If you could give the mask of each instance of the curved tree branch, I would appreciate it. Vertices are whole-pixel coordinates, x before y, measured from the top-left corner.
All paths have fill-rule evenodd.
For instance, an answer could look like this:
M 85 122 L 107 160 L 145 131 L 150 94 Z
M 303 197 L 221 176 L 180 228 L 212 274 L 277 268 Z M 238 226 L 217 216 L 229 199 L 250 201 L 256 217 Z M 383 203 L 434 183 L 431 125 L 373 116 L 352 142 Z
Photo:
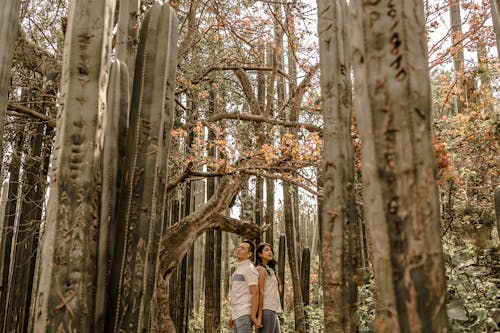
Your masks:
M 232 177 L 226 177 L 221 183 L 215 194 L 204 204 L 195 211 L 184 218 L 167 229 L 166 233 L 162 237 L 160 245 L 159 273 L 166 279 L 174 269 L 200 234 L 207 230 L 208 228 L 213 227 L 213 219 L 217 216 L 224 210 L 231 206 L 236 196 L 245 184 L 247 177 L 242 175 L 236 175 Z
M 256 238 L 268 229 L 268 225 L 259 225 L 253 222 L 241 220 L 222 215 L 217 215 L 212 219 L 211 226 L 215 229 L 220 229 L 220 230 L 236 234 L 248 239 L 252 239 Z

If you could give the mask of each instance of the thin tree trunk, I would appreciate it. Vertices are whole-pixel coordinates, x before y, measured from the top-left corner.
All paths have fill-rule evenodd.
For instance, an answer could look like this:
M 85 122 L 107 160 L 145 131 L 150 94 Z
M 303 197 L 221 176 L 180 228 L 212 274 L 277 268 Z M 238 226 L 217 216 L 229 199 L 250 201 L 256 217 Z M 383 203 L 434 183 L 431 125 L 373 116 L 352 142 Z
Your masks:
M 494 195 L 494 203 L 496 215 L 496 220 L 497 234 L 500 235 L 500 186 L 498 186 L 495 188 Z
M 28 304 L 25 315 L 25 325 L 27 329 L 27 332 L 33 332 L 35 317 L 36 304 L 35 303 L 37 292 L 40 264 L 41 260 L 39 254 L 41 250 L 41 241 L 43 233 L 42 225 L 41 223 L 38 232 L 34 238 L 34 242 L 32 247 L 34 250 L 34 254 L 30 261 L 30 277 L 27 290 L 27 302 Z M 46 180 L 48 175 L 51 156 L 53 139 L 55 133 L 52 127 L 46 127 L 46 130 L 44 138 L 45 139 L 42 156 L 43 165 L 42 172 L 42 176 L 45 181 L 43 184 L 44 189 L 42 192 L 45 196 L 47 185 Z M 43 206 L 38 208 L 42 210 Z
M 310 303 L 310 274 L 311 266 L 310 268 L 311 253 L 309 248 L 306 246 L 302 252 L 302 256 L 301 279 L 301 286 L 304 303 L 305 306 L 308 306 Z
M 285 282 L 286 258 L 286 239 L 285 235 L 281 234 L 279 238 L 279 242 L 278 261 L 279 265 L 278 266 L 278 276 L 283 286 L 282 290 L 280 293 L 280 301 L 282 305 L 283 309 L 285 305 L 284 300 L 285 290 L 284 286 Z
M 275 200 L 274 196 L 275 194 L 275 185 L 273 179 L 266 178 L 266 215 L 265 213 L 266 219 L 266 225 L 268 225 L 268 229 L 265 235 L 265 241 L 270 244 L 274 246 L 274 220 L 275 208 L 274 210 Z
M 454 96 L 455 102 L 455 109 L 457 113 L 461 113 L 464 105 L 462 98 L 466 97 L 464 74 L 464 56 L 462 39 L 463 37 L 460 6 L 460 0 L 449 0 L 452 42 L 453 48 L 453 57 L 456 85 L 455 90 L 459 92 Z
M 490 0 L 491 12 L 494 30 L 496 38 L 497 56 L 500 61 L 500 1 L 498 0 Z
M 31 263 L 36 252 L 36 243 L 35 239 L 38 235 L 38 232 L 41 221 L 42 211 L 41 203 L 45 192 L 44 179 L 47 175 L 43 173 L 41 159 L 44 130 L 44 124 L 37 124 L 33 130 L 34 133 L 30 136 L 31 142 L 29 156 L 26 157 L 26 171 L 24 175 L 23 189 L 18 231 L 18 236 L 15 244 L 13 244 L 12 255 L 13 260 L 9 288 L 7 297 L 6 314 L 3 321 L 6 326 L 4 331 L 11 332 L 24 332 L 26 323 L 25 320 L 25 315 L 29 310 L 30 302 L 29 285 L 31 284 L 33 271 Z
M 2 3 L 2 9 L 0 12 L 0 39 L 2 42 L 2 47 L 0 50 L 0 158 L 3 158 L 3 141 L 5 122 L 5 117 L 7 108 L 11 73 L 12 61 L 17 33 L 18 29 L 19 11 L 21 0 L 10 0 Z M 0 174 L 2 174 L 2 166 L 0 163 Z
M 215 285 L 214 276 L 214 230 L 208 230 L 206 233 L 204 273 L 205 285 L 204 310 L 204 333 L 211 333 L 215 332 L 214 321 L 215 314 L 214 311 L 214 283 Z M 209 194 L 211 190 L 207 190 L 207 194 Z
M 482 100 L 487 104 L 491 105 L 492 96 L 491 79 L 491 71 L 489 67 L 488 60 L 488 55 L 486 46 L 480 38 L 478 38 L 477 43 L 477 49 L 478 69 L 479 75 L 481 82 L 481 91 L 480 96 L 482 96 Z
M 0 282 L 0 314 L 3 324 L 7 324 L 3 319 L 7 310 L 9 286 L 10 279 L 11 263 L 13 259 L 12 250 L 15 249 L 17 234 L 15 226 L 16 222 L 18 199 L 20 186 L 21 162 L 24 142 L 25 138 L 24 131 L 24 125 L 19 130 L 13 150 L 12 157 L 9 167 L 9 186 L 4 220 L 0 252 L 1 267 Z
M 208 230 L 206 233 L 205 256 L 205 265 L 204 269 L 205 285 L 205 299 L 204 333 L 211 333 L 215 332 L 215 319 L 216 315 L 215 302 L 215 284 L 221 282 L 215 280 L 215 269 L 214 264 L 215 260 L 215 235 L 214 230 Z M 211 198 L 215 193 L 215 178 L 211 177 L 206 180 L 207 192 L 207 198 Z M 210 90 L 210 97 L 208 114 L 212 115 L 216 113 L 215 94 L 213 90 Z M 215 146 L 211 146 L 207 150 L 208 157 L 215 158 L 216 156 Z M 207 141 L 211 143 L 215 140 L 215 135 L 212 130 L 208 129 L 208 136 Z
M 306 323 L 304 308 L 299 271 L 296 249 L 295 238 L 295 230 L 293 222 L 293 209 L 290 190 L 290 186 L 286 183 L 283 184 L 284 217 L 286 240 L 286 244 L 293 289 L 293 297 L 295 321 L 295 332 L 304 333 L 306 332 L 305 321 Z
M 375 324 L 378 332 L 448 332 L 446 310 L 446 290 L 440 234 L 439 199 L 435 178 L 435 165 L 430 126 L 431 107 L 429 75 L 423 5 L 422 0 L 403 0 L 390 3 L 376 2 L 362 5 L 358 2 L 352 3 L 353 31 L 353 55 L 356 89 L 356 109 L 362 143 L 362 153 L 364 197 L 368 223 L 373 242 L 373 261 L 375 280 L 381 299 L 382 311 L 378 313 Z
M 192 261 L 190 266 L 190 257 L 193 251 L 192 247 L 183 259 L 180 266 L 181 268 L 181 277 L 180 282 L 182 283 L 180 287 L 180 292 L 179 317 L 177 324 L 177 329 L 179 333 L 183 333 L 187 331 L 188 325 L 189 313 L 189 309 L 190 289 L 192 282 Z M 191 182 L 186 182 L 184 189 L 183 217 L 188 216 L 191 211 Z M 185 146 L 190 147 L 190 142 L 193 142 L 189 139 Z
M 214 270 L 214 323 L 215 331 L 217 332 L 221 325 L 221 285 L 222 253 L 222 230 L 215 230 L 214 239 L 214 251 L 215 255 L 213 268 Z

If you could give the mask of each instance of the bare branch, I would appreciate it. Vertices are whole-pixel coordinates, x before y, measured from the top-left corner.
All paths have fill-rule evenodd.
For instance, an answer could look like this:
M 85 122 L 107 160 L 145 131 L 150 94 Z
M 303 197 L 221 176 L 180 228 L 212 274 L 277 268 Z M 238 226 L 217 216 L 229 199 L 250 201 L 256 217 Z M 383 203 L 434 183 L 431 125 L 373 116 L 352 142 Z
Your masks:
M 20 60 L 25 67 L 41 74 L 51 80 L 57 79 L 60 75 L 62 67 L 62 62 L 54 57 L 56 56 L 41 48 L 32 41 L 24 30 L 20 24 L 18 27 L 18 35 L 16 43 L 15 58 Z
M 19 113 L 30 116 L 30 117 L 34 118 L 47 122 L 47 126 L 54 128 L 56 127 L 56 120 L 53 118 L 38 112 L 26 107 L 17 104 L 12 102 L 9 102 L 7 108 L 10 111 L 18 112 Z
M 302 128 L 306 129 L 310 132 L 316 132 L 321 133 L 323 128 L 310 124 L 306 124 L 297 122 L 293 122 L 275 119 L 269 118 L 265 116 L 255 115 L 244 113 L 220 113 L 211 117 L 204 119 L 204 121 L 209 122 L 216 122 L 225 119 L 232 119 L 237 120 L 259 122 L 266 123 L 274 125 L 279 125 L 285 127 L 298 128 Z M 191 129 L 194 125 L 194 123 L 185 123 L 181 128 L 185 130 Z
M 245 221 L 237 219 L 222 215 L 216 215 L 212 220 L 211 226 L 215 229 L 219 229 L 223 231 L 230 232 L 241 236 L 245 238 L 252 239 L 256 238 L 268 229 L 268 225 L 259 225 L 255 223 L 249 221 Z

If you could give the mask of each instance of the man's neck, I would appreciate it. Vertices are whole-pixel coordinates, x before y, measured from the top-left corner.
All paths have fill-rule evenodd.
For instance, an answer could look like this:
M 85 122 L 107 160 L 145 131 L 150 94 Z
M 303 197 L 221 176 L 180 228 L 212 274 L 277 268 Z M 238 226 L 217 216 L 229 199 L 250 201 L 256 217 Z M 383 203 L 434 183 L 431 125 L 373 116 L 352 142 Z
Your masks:
M 247 259 L 245 259 L 239 260 L 238 264 L 240 264 L 250 260 L 249 258 Z

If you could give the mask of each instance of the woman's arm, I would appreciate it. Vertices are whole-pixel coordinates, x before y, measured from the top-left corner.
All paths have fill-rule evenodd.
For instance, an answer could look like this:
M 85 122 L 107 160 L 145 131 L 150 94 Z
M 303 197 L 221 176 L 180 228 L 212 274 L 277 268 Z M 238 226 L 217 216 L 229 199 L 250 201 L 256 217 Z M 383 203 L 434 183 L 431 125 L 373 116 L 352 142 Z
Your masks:
M 264 291 L 266 275 L 266 271 L 264 267 L 258 265 L 257 270 L 259 275 L 258 277 L 259 295 L 258 316 L 258 321 L 261 325 L 262 323 L 263 305 L 264 295 Z

